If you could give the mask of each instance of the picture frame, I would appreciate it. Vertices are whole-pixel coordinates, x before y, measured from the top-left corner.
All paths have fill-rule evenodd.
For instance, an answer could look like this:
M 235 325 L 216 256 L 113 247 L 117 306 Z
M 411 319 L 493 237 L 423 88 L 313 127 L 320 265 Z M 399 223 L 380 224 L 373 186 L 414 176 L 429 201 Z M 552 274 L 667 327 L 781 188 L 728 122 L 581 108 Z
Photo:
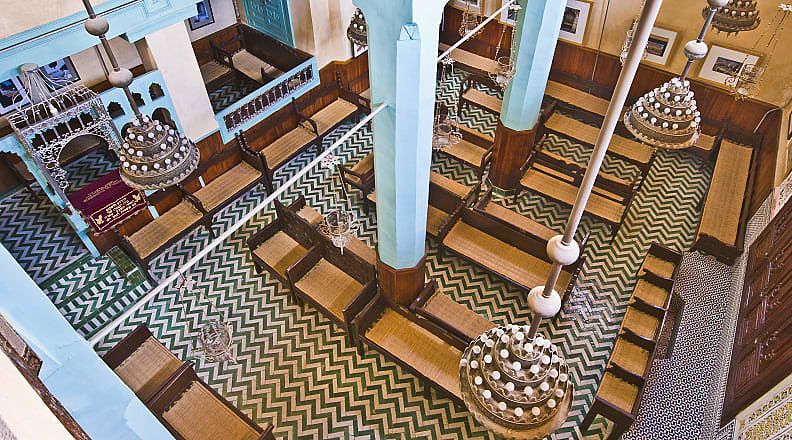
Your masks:
M 465 11 L 469 8 L 470 12 L 475 13 L 481 15 L 485 9 L 485 0 L 452 0 L 451 5 L 453 7 Z
M 505 9 L 500 13 L 499 21 L 504 24 L 511 26 L 516 26 L 516 20 L 519 10 L 515 10 L 510 7 Z
M 0 82 L 0 116 L 17 110 L 23 106 L 29 104 L 30 100 L 21 83 L 17 76 Z
M 351 43 L 352 47 L 352 54 L 354 58 L 356 58 L 361 55 L 368 51 L 368 47 L 366 44 L 365 46 L 359 45 L 353 42 Z
M 700 64 L 698 74 L 698 78 L 703 81 L 716 85 L 720 87 L 725 87 L 725 80 L 732 74 L 740 71 L 745 64 L 758 64 L 761 60 L 763 55 L 738 48 L 732 48 L 720 45 L 712 44 L 708 54 Z
M 39 67 L 40 73 L 50 80 L 57 90 L 69 84 L 77 82 L 81 79 L 70 57 L 68 56 Z
M 559 38 L 577 45 L 583 45 L 583 43 L 590 18 L 593 1 L 589 0 L 567 0 L 566 7 L 562 20 Z
M 670 59 L 671 55 L 675 53 L 679 32 L 659 25 L 654 26 L 650 35 L 643 60 L 648 63 L 654 64 L 660 66 L 666 66 Z
M 195 4 L 197 13 L 195 16 L 188 19 L 189 25 L 192 31 L 196 30 L 214 23 L 215 19 L 213 13 L 210 0 L 203 0 Z

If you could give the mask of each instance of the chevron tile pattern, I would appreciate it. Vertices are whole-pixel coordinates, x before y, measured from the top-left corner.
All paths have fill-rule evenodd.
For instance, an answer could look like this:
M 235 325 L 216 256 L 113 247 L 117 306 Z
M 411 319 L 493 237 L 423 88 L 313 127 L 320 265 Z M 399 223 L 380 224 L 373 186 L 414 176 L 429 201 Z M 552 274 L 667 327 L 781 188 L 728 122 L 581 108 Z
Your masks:
M 155 335 L 183 359 L 197 359 L 194 347 L 195 327 L 207 317 L 220 315 L 232 323 L 237 363 L 220 365 L 197 361 L 198 374 L 258 423 L 275 423 L 277 438 L 363 438 L 490 438 L 465 410 L 433 390 L 427 400 L 418 379 L 372 349 L 359 356 L 342 331 L 314 309 L 295 305 L 284 286 L 266 273 L 256 274 L 244 240 L 275 217 L 272 208 L 260 213 L 208 255 L 190 273 L 203 293 L 201 298 L 181 298 L 172 285 L 97 345 L 101 354 L 139 324 L 147 323 Z M 590 233 L 585 252 L 586 263 L 574 291 L 556 320 L 543 322 L 542 329 L 566 354 L 577 390 L 569 419 L 553 439 L 584 438 L 577 428 L 592 402 L 624 313 L 637 268 L 652 241 L 683 250 L 690 246 L 699 216 L 696 209 L 705 194 L 711 172 L 708 165 L 684 153 L 660 152 L 613 243 L 605 225 L 584 216 L 578 238 Z M 91 334 L 151 287 L 146 284 L 128 287 L 106 259 L 87 260 L 46 287 L 47 294 L 82 334 Z M 429 270 L 444 293 L 496 323 L 526 323 L 530 320 L 524 293 L 477 267 L 451 255 L 438 259 L 436 242 L 427 241 Z M 310 204 L 324 213 L 341 202 L 339 181 L 326 169 L 312 169 L 286 194 L 285 203 L 303 193 Z M 525 193 L 497 201 L 560 232 L 569 210 L 536 194 Z M 209 242 L 208 233 L 200 228 L 161 254 L 152 264 L 156 276 L 165 277 Z M 215 233 L 227 229 L 265 197 L 264 188 L 254 188 L 215 217 Z M 336 153 L 349 165 L 364 157 L 372 147 L 372 133 L 365 129 L 348 140 Z M 434 155 L 433 170 L 469 186 L 477 182 L 474 171 L 441 155 Z M 351 191 L 348 203 L 361 221 L 360 237 L 371 246 L 376 246 L 376 215 L 364 215 L 359 192 Z M 544 147 L 584 163 L 591 149 L 566 139 L 548 136 Z M 462 122 L 493 135 L 495 118 L 472 108 L 461 115 Z M 297 157 L 275 175 L 276 185 L 282 184 L 315 156 L 311 150 Z M 453 105 L 462 74 L 458 71 L 439 87 L 438 98 Z M 636 175 L 635 167 L 610 159 L 603 168 L 625 178 Z M 608 423 L 598 418 L 587 436 L 604 439 L 609 430 Z M 352 125 L 347 123 L 325 141 L 330 144 Z M 630 438 L 646 438 L 638 423 Z
M 237 75 L 241 78 L 229 82 L 208 93 L 209 98 L 214 112 L 218 113 L 235 103 L 261 86 L 259 83 L 243 75 Z

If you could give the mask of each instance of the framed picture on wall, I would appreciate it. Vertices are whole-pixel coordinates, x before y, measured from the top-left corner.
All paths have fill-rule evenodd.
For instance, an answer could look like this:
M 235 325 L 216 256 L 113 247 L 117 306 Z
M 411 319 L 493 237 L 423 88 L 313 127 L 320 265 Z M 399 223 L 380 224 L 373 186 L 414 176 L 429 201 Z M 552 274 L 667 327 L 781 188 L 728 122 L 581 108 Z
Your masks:
M 66 57 L 52 62 L 46 65 L 40 67 L 41 73 L 49 79 L 50 79 L 57 89 L 59 89 L 66 85 L 79 81 L 80 77 L 70 57 Z
M 194 31 L 203 27 L 211 24 L 215 22 L 210 0 L 202 0 L 196 4 L 197 13 L 196 16 L 192 17 L 187 21 L 189 21 L 190 29 Z
M 652 29 L 646 48 L 644 60 L 650 63 L 665 66 L 668 62 L 672 53 L 674 53 L 675 45 L 677 40 L 678 32 L 657 26 Z
M 510 7 L 505 9 L 501 13 L 499 20 L 503 23 L 511 26 L 515 26 L 517 17 L 519 10 L 515 10 Z
M 357 43 L 352 42 L 352 51 L 353 57 L 357 58 L 359 56 L 366 52 L 368 50 L 368 46 L 366 44 L 365 46 L 356 44 Z
M 469 9 L 470 12 L 475 13 L 481 15 L 484 10 L 484 4 L 485 0 L 452 0 L 451 5 L 456 8 L 464 11 Z
M 21 83 L 18 78 L 14 77 L 0 82 L 0 116 L 16 110 L 29 103 L 30 101 Z
M 590 0 L 567 0 L 566 7 L 562 20 L 559 38 L 580 45 L 584 44 L 583 43 L 590 16 L 592 3 Z
M 746 64 L 756 64 L 762 59 L 761 55 L 747 52 L 741 49 L 734 49 L 713 44 L 710 49 L 706 57 L 701 64 L 698 77 L 703 80 L 721 86 L 725 86 L 725 80 L 734 74 L 739 73 Z

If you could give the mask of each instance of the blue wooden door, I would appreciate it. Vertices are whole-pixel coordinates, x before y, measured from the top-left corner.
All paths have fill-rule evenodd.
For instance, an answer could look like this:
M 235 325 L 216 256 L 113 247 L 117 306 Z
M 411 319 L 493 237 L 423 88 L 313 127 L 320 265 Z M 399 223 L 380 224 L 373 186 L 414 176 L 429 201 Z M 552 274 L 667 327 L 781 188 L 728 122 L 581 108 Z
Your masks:
M 294 46 L 294 44 L 288 0 L 242 0 L 247 18 L 248 24 L 260 31 L 273 37 L 290 46 Z

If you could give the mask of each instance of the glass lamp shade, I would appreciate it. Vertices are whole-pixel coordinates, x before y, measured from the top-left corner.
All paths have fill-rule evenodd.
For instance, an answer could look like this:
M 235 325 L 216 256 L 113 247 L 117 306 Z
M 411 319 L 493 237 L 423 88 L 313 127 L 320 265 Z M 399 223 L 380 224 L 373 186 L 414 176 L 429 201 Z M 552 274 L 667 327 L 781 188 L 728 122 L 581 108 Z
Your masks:
M 200 350 L 204 359 L 210 362 L 234 361 L 231 329 L 229 324 L 217 319 L 211 319 L 199 329 L 198 341 Z
M 320 231 L 331 240 L 333 245 L 341 249 L 341 253 L 358 229 L 358 223 L 353 213 L 343 209 L 339 209 L 331 212 L 325 216 L 322 222 L 319 226 Z
M 753 64 L 746 64 L 736 74 L 729 77 L 725 80 L 725 84 L 736 99 L 747 99 L 756 94 L 763 75 L 765 71 L 765 67 Z
M 474 31 L 475 28 L 480 24 L 478 15 L 468 12 L 464 12 L 463 14 L 461 23 L 459 31 L 460 36 L 465 36 Z M 482 31 L 478 31 L 475 35 L 477 35 Z
M 511 81 L 515 73 L 515 66 L 511 58 L 507 56 L 502 56 L 497 59 L 497 64 L 495 73 L 491 76 L 494 82 L 503 90 L 507 88 Z
M 433 149 L 440 150 L 451 145 L 457 144 L 461 141 L 461 137 L 457 131 L 454 122 L 447 118 L 440 118 L 435 124 L 433 132 L 432 143 Z

